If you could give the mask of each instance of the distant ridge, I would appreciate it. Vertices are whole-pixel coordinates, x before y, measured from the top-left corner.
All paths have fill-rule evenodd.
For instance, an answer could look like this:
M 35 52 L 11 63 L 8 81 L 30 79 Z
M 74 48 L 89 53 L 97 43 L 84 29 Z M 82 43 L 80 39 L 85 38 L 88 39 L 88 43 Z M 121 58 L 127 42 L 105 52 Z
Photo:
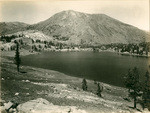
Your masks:
M 10 32 L 16 32 L 20 30 L 24 30 L 33 29 L 41 31 L 45 34 L 52 37 L 57 40 L 62 41 L 69 44 L 84 44 L 95 45 L 100 44 L 121 43 L 138 43 L 146 41 L 148 39 L 149 35 L 148 33 L 133 26 L 123 23 L 104 14 L 91 14 L 83 13 L 71 10 L 66 10 L 68 11 L 64 11 L 57 13 L 48 19 L 39 23 L 31 25 L 20 23 L 18 22 L 16 25 L 11 23 L 12 24 L 6 24 L 7 27 L 1 25 L 3 23 L 0 23 L 0 28 L 2 29 L 2 34 L 6 34 Z M 13 29 L 12 31 L 10 30 Z
M 22 30 L 26 30 L 26 27 L 30 24 L 28 24 L 21 22 L 0 22 L 0 35 L 3 35 L 17 32 Z

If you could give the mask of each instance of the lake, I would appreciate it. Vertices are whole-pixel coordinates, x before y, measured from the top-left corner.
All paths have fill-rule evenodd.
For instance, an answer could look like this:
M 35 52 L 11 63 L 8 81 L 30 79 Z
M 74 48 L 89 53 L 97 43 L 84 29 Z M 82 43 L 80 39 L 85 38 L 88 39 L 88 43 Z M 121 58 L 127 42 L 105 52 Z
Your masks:
M 99 81 L 118 86 L 123 86 L 123 80 L 124 82 L 123 76 L 127 73 L 129 68 L 134 68 L 135 66 L 138 67 L 141 75 L 140 77 L 142 81 L 146 70 L 148 70 L 149 69 L 148 58 L 139 57 L 127 56 L 118 55 L 117 53 L 109 52 L 61 52 L 42 52 L 41 54 L 37 54 L 25 56 L 22 57 L 22 64 L 25 65 L 42 68 L 59 71 L 60 72 L 62 72 L 71 76 L 81 77 L 85 78 Z

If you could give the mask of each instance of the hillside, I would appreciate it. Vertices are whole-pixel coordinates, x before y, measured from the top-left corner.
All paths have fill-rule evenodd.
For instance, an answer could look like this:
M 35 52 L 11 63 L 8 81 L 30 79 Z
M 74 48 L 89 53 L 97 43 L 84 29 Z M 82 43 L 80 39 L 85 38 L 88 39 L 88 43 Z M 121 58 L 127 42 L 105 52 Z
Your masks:
M 131 43 L 139 43 L 150 40 L 149 35 L 150 34 L 133 26 L 123 23 L 104 14 L 88 14 L 74 11 L 70 10 L 66 10 L 68 11 L 63 11 L 56 14 L 44 21 L 40 22 L 36 24 L 30 25 L 24 23 L 16 22 L 4 22 L 0 23 L 0 33 L 1 35 L 19 32 L 19 31 L 34 30 L 42 31 L 44 35 L 50 36 L 51 37 L 55 40 L 57 41 L 61 41 L 62 43 L 84 45 L 82 44 L 89 45 L 109 44 L 112 43 L 122 43 L 126 44 Z
M 123 23 L 108 16 L 104 14 L 88 14 L 79 12 L 71 11 L 73 10 L 69 10 L 67 11 L 63 11 L 61 12 L 56 14 L 50 18 L 46 20 L 36 24 L 32 26 L 32 28 L 40 30 L 44 33 L 57 39 L 62 40 L 67 37 L 68 40 L 65 40 L 69 43 L 82 44 L 100 44 L 119 43 L 137 43 L 145 41 L 146 37 L 148 37 L 148 34 L 145 32 L 137 28 L 127 24 Z
M 26 31 L 21 31 L 7 35 L 10 36 L 15 35 L 16 36 L 23 35 L 25 36 L 19 38 L 29 38 L 35 40 L 33 41 L 38 40 L 44 41 L 47 40 L 53 40 L 53 37 L 49 36 L 48 36 L 44 34 L 40 31 L 36 30 L 24 30 Z
M 16 71 L 16 66 L 13 62 L 13 55 L 16 52 L 13 52 L 12 56 L 12 60 L 6 58 L 7 54 L 3 54 L 2 58 L 2 62 L 1 87 L 2 85 L 1 94 L 1 105 L 6 105 L 9 101 L 13 100 L 14 103 L 19 103 L 19 106 L 17 108 L 19 112 L 24 113 L 26 112 L 31 113 L 35 112 L 42 113 L 61 113 L 59 112 L 68 113 L 142 113 L 148 113 L 148 111 L 143 111 L 140 104 L 137 105 L 138 109 L 132 109 L 133 104 L 133 100 L 130 98 L 128 98 L 128 93 L 127 89 L 99 82 L 104 88 L 102 93 L 102 97 L 98 97 L 96 94 L 97 90 L 97 84 L 92 80 L 87 80 L 88 88 L 87 92 L 82 90 L 82 78 L 72 77 L 62 73 L 56 71 L 39 68 L 32 67 L 28 66 L 22 66 L 20 74 Z M 0 106 L 4 110 L 5 106 Z
M 22 48 L 30 51 L 35 47 L 38 49 L 40 47 L 42 49 L 44 49 L 45 45 L 44 41 L 49 42 L 55 42 L 56 44 L 56 41 L 53 41 L 53 37 L 48 36 L 44 34 L 40 31 L 34 30 L 26 30 L 24 31 L 20 31 L 15 33 L 9 34 L 5 37 L 1 37 L 2 42 L 1 46 L 1 50 L 7 51 L 12 50 L 14 50 L 16 45 L 14 42 L 16 41 L 19 42 Z M 3 39 L 8 39 L 6 40 L 5 40 Z M 9 39 L 11 40 L 7 40 Z
M 26 28 L 28 25 L 28 24 L 20 22 L 0 22 L 0 35 L 4 35 L 17 32 L 19 31 L 26 30 Z

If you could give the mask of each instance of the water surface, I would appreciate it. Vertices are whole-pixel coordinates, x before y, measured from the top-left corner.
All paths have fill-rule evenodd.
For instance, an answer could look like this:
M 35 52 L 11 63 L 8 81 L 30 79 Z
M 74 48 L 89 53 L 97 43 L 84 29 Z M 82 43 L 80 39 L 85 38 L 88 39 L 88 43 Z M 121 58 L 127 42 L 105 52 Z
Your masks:
M 83 77 L 89 79 L 100 81 L 111 84 L 119 86 L 123 86 L 123 81 L 124 81 L 123 77 L 127 72 L 129 68 L 134 68 L 135 66 L 138 67 L 141 75 L 141 80 L 143 80 L 143 76 L 145 73 L 148 68 L 149 70 L 148 63 L 148 58 L 136 57 L 130 56 L 126 56 L 118 55 L 117 53 L 107 52 L 101 52 L 97 53 L 91 52 L 44 52 L 40 54 L 38 54 L 30 55 L 22 57 L 22 64 L 25 65 L 37 67 L 54 70 L 61 72 L 62 72 L 71 76 Z

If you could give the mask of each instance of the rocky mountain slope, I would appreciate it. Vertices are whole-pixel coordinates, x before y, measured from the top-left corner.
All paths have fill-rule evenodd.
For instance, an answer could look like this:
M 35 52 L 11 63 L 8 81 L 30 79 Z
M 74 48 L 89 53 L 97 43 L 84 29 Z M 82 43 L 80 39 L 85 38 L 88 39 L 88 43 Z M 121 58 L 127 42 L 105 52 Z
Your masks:
M 150 35 L 146 32 L 139 29 L 133 26 L 123 23 L 104 14 L 88 14 L 74 11 L 70 10 L 66 10 L 68 11 L 63 11 L 54 15 L 48 19 L 46 20 L 33 25 L 29 25 L 22 23 L 17 23 L 19 22 L 13 23 L 0 23 L 0 26 L 1 34 L 13 33 L 17 31 L 26 30 L 38 30 L 43 32 L 44 34 L 54 38 L 55 40 L 62 41 L 69 44 L 73 43 L 74 44 L 82 44 L 95 45 L 100 44 L 121 43 L 138 43 L 146 41 L 149 37 Z
M 22 38 L 21 34 L 22 35 L 25 35 L 22 37 L 26 38 L 29 38 L 35 40 L 33 41 L 39 40 L 43 41 L 47 40 L 48 41 L 53 40 L 53 37 L 49 36 L 48 36 L 44 34 L 40 31 L 36 30 L 24 30 L 26 31 L 21 31 L 7 35 L 10 36 L 14 35 L 18 37 L 21 36 L 20 38 Z
M 36 24 L 32 26 L 34 28 L 43 31 L 45 34 L 53 36 L 59 39 L 63 39 L 64 37 L 68 37 L 68 40 L 66 40 L 70 43 L 83 44 L 81 43 L 90 44 L 100 44 L 119 43 L 137 43 L 145 41 L 145 38 L 148 36 L 147 33 L 137 28 L 127 24 L 123 23 L 108 16 L 104 14 L 89 14 L 77 12 L 70 10 L 66 11 L 64 11 L 56 14 L 50 18 L 42 22 Z

